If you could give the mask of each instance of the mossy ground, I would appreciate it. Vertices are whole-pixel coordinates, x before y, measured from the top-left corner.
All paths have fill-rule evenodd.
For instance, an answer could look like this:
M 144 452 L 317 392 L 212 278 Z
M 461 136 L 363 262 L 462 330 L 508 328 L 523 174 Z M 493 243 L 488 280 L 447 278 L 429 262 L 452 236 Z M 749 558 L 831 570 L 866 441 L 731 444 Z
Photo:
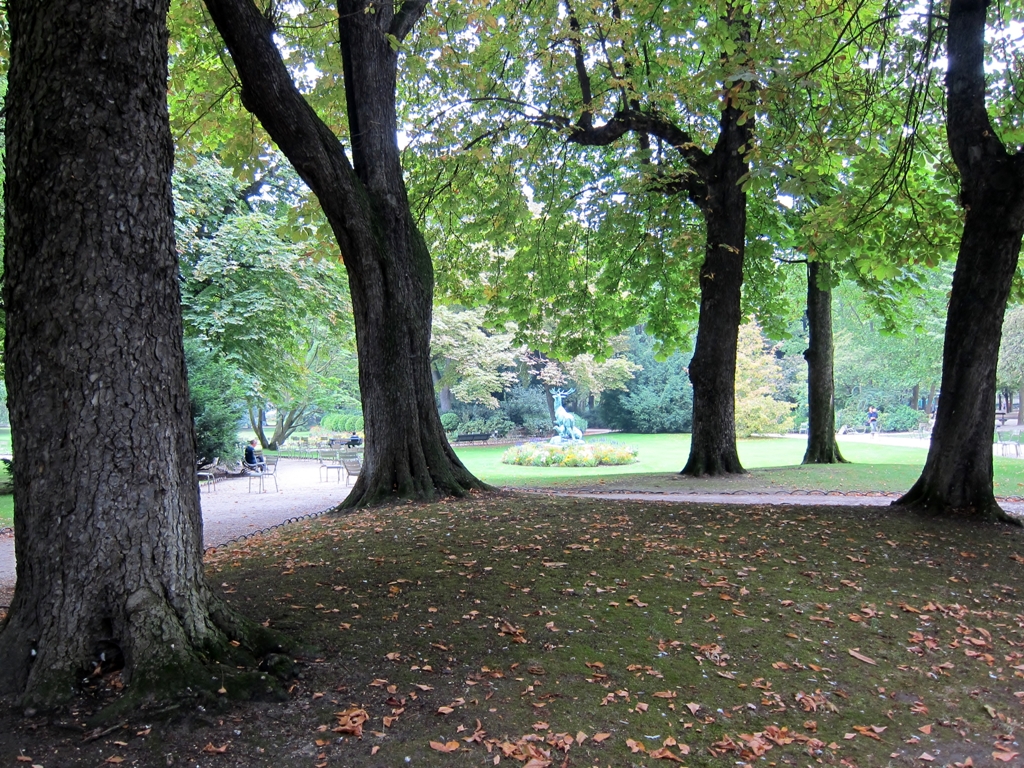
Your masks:
M 653 754 L 677 756 L 684 765 L 911 766 L 925 753 L 935 765 L 993 765 L 1015 752 L 1024 711 L 1024 560 L 1018 529 L 937 522 L 877 508 L 722 506 L 509 495 L 429 505 L 413 505 L 301 523 L 210 556 L 210 578 L 240 612 L 317 650 L 300 660 L 287 701 L 186 708 L 83 742 L 79 729 L 89 703 L 49 719 L 6 717 L 0 724 L 0 762 L 24 755 L 43 766 L 94 766 L 118 756 L 125 765 L 276 766 L 454 766 L 515 765 L 622 766 L 663 764 Z

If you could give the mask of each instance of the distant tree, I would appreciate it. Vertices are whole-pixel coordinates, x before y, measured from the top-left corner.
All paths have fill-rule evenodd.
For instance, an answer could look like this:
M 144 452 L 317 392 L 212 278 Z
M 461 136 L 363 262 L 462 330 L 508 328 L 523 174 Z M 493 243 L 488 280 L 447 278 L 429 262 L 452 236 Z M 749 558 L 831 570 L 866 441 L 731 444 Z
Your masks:
M 432 376 L 439 396 L 441 413 L 452 411 L 452 396 L 465 404 L 476 403 L 492 409 L 499 406 L 494 394 L 502 392 L 516 383 L 517 351 L 513 346 L 514 333 L 510 332 L 493 333 L 485 329 L 484 309 L 474 309 L 457 311 L 443 305 L 437 305 L 433 312 L 431 347 Z
M 354 336 L 345 274 L 335 252 L 305 230 L 292 231 L 296 241 L 282 235 L 290 231 L 287 215 L 298 195 L 294 188 L 300 183 L 290 169 L 278 169 L 276 178 L 265 177 L 245 188 L 231 172 L 211 159 L 200 157 L 191 165 L 179 168 L 175 174 L 176 226 L 182 261 L 182 288 L 186 335 L 217 351 L 248 377 L 247 399 L 251 425 L 264 448 L 276 448 L 315 411 L 329 407 L 340 398 L 358 404 L 358 399 L 344 393 L 355 388 Z M 265 435 L 266 412 L 272 403 L 279 415 L 272 436 Z
M 626 391 L 610 391 L 605 393 L 599 406 L 599 413 L 607 426 L 624 431 L 646 433 L 672 433 L 687 432 L 691 429 L 693 404 L 692 389 L 686 370 L 687 358 L 677 351 L 663 360 L 657 359 L 655 338 L 633 329 L 628 335 L 627 358 L 639 367 L 633 380 L 626 385 Z
M 245 390 L 245 377 L 232 365 L 215 352 L 204 348 L 195 340 L 185 340 L 185 358 L 187 367 L 191 409 L 196 436 L 196 454 L 199 461 L 217 458 L 234 459 L 238 453 L 238 421 L 244 410 Z
M 737 434 L 745 437 L 755 434 L 786 432 L 792 428 L 791 413 L 795 404 L 777 399 L 782 376 L 781 368 L 771 348 L 767 348 L 759 325 L 754 320 L 739 327 L 736 379 L 736 416 Z
M 997 372 L 997 380 L 1000 386 L 1019 391 L 1019 400 L 1024 410 L 1024 307 L 1017 306 L 1008 313 L 1003 325 Z

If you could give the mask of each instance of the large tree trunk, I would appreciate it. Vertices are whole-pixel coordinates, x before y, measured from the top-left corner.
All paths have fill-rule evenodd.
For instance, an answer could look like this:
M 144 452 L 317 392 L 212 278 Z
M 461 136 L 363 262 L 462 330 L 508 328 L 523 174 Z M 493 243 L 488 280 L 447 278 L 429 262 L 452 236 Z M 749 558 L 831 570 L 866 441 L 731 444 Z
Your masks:
M 205 583 L 194 444 L 185 369 L 170 181 L 173 155 L 166 104 L 167 0 L 110 0 L 71 4 L 58 0 L 11 0 L 7 6 L 12 40 L 6 127 L 6 239 L 5 244 L 6 372 L 16 464 L 14 480 L 17 581 L 10 612 L 0 635 L 0 692 L 19 694 L 23 704 L 50 704 L 71 697 L 82 670 L 91 668 L 98 646 L 124 654 L 123 677 L 137 694 L 209 684 L 209 673 L 200 672 L 199 654 L 228 647 L 224 631 L 237 623 Z
M 952 154 L 961 175 L 961 200 L 965 210 L 965 222 L 950 297 L 944 341 L 941 395 L 926 464 L 918 481 L 896 504 L 935 514 L 961 514 L 977 519 L 1012 520 L 996 504 L 993 491 L 992 442 L 997 362 L 1004 312 L 1024 233 L 1024 152 L 1009 156 L 990 124 L 985 107 L 984 39 L 987 4 L 986 0 L 952 0 L 948 24 L 947 133 Z
M 834 381 L 834 354 L 831 306 L 831 289 L 829 285 L 829 266 L 812 260 L 807 263 L 807 312 L 809 331 L 809 343 L 804 355 L 808 365 L 808 402 L 809 414 L 808 443 L 802 464 L 822 464 L 845 463 L 835 438 Z
M 435 403 L 429 356 L 433 282 L 431 256 L 412 218 L 400 166 L 395 105 L 397 54 L 391 42 L 403 40 L 423 11 L 427 0 L 408 0 L 399 10 L 389 4 L 370 7 L 355 0 L 338 0 L 339 29 L 352 151 L 351 165 L 340 142 L 298 92 L 274 42 L 272 24 L 250 0 L 207 0 L 206 4 L 231 53 L 242 84 L 242 98 L 318 198 L 337 239 L 348 272 L 354 312 L 366 441 L 364 470 L 343 506 L 350 507 L 408 498 L 428 500 L 485 488 L 461 463 L 446 440 Z
M 720 137 L 710 157 L 705 200 L 697 200 L 705 217 L 707 230 L 706 257 L 700 271 L 701 300 L 695 351 L 689 367 L 689 375 L 693 388 L 693 423 L 690 454 L 681 474 L 693 476 L 716 475 L 744 472 L 738 456 L 735 432 L 735 376 L 738 332 L 741 319 L 741 299 L 746 219 L 746 195 L 741 186 L 742 177 L 750 170 L 743 154 L 751 137 L 752 118 L 740 123 L 741 109 L 731 105 L 724 108 L 720 120 Z

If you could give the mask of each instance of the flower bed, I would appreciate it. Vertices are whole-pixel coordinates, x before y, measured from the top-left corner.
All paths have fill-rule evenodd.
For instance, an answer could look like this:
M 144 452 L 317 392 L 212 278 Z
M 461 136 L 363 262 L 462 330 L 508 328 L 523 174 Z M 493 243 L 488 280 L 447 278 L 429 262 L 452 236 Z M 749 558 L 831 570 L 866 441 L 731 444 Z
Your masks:
M 591 467 L 605 465 L 623 465 L 637 462 L 637 449 L 630 446 L 609 442 L 577 443 L 556 445 L 548 443 L 527 443 L 511 447 L 502 455 L 502 462 L 508 464 L 545 467 Z

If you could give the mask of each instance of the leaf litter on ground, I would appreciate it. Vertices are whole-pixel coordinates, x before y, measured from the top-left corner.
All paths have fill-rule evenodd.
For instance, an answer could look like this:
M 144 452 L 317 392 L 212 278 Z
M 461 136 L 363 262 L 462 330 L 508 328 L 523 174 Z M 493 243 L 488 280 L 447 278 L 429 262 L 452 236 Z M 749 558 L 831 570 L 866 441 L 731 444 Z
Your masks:
M 505 494 L 430 505 L 409 505 L 303 522 L 209 555 L 210 578 L 239 611 L 308 645 L 285 703 L 224 704 L 229 709 L 186 730 L 170 720 L 119 748 L 121 755 L 144 754 L 146 739 L 174 740 L 184 755 L 210 755 L 207 745 L 231 745 L 215 759 L 246 765 L 529 765 L 722 764 L 769 760 L 777 765 L 922 765 L 922 753 L 945 765 L 981 765 L 1015 760 L 1024 705 L 1024 635 L 1019 532 L 999 527 L 927 520 L 880 508 L 745 506 L 616 501 Z M 55 731 L 50 751 L 61 765 L 95 765 L 103 759 L 103 741 L 92 756 L 63 746 Z M 16 726 L 9 746 L 34 750 L 40 731 L 18 743 Z

